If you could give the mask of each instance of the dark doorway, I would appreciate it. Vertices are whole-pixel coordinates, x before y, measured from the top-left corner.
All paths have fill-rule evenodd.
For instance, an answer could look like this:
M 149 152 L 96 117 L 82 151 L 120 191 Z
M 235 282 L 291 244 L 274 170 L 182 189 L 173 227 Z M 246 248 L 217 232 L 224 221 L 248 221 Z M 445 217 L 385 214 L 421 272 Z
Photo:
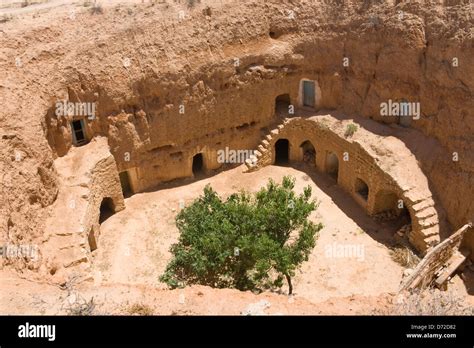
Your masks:
M 107 197 L 103 199 L 101 203 L 100 208 L 99 224 L 101 224 L 105 221 L 111 216 L 115 213 L 115 206 L 112 199 L 113 198 Z
M 368 200 L 369 190 L 369 188 L 366 182 L 361 179 L 357 178 L 355 184 L 355 191 L 366 201 Z
M 277 96 L 275 100 L 275 114 L 281 116 L 286 117 L 291 114 L 290 113 L 290 109 L 289 107 L 291 104 L 290 98 L 289 94 L 282 94 L 278 96 Z
M 396 220 L 402 225 L 411 223 L 411 216 L 408 208 L 404 201 L 395 193 L 387 190 L 380 190 L 375 196 L 375 200 L 374 211 L 375 215 L 385 215 L 387 216 L 382 216 L 383 220 Z
M 382 190 L 377 192 L 375 196 L 375 201 L 374 212 L 377 214 L 381 212 L 390 211 L 396 212 L 398 209 L 399 203 L 399 199 L 397 195 L 394 192 Z
M 119 176 L 122 189 L 124 197 L 129 197 L 132 195 L 132 191 L 130 183 L 130 179 L 127 171 L 125 171 L 120 173 L 119 172 Z
M 313 165 L 315 165 L 316 155 L 316 151 L 314 147 L 310 141 L 305 141 L 299 146 L 302 150 L 303 158 L 303 162 Z
M 330 152 L 329 151 L 326 157 L 326 172 L 333 178 L 337 181 L 338 179 L 338 171 L 339 163 L 338 158 L 334 153 Z
M 311 107 L 315 107 L 315 83 L 312 81 L 305 81 L 307 80 L 303 81 L 303 105 L 306 106 Z
M 75 120 L 70 123 L 72 132 L 72 136 L 73 144 L 77 146 L 79 146 L 83 145 L 87 143 L 87 140 L 85 134 L 85 129 L 84 120 Z
M 204 162 L 202 153 L 198 153 L 193 157 L 192 170 L 194 176 L 201 175 L 204 173 Z
M 279 139 L 275 144 L 275 164 L 278 165 L 287 165 L 289 162 L 289 141 L 286 139 Z
M 404 202 L 403 201 L 403 206 L 402 208 L 398 208 L 398 220 L 405 224 L 411 224 L 411 216 L 409 211 Z

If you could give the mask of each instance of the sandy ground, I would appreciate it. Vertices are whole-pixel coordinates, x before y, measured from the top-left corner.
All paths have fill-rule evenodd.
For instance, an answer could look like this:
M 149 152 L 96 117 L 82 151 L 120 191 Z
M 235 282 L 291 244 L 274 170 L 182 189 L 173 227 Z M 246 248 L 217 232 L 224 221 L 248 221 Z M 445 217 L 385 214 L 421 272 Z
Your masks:
M 35 24 L 47 23 L 51 16 L 66 16 L 73 20 L 80 14 L 90 10 L 95 4 L 104 10 L 108 10 L 123 6 L 130 9 L 147 8 L 154 6 L 159 7 L 168 12 L 171 8 L 173 11 L 180 10 L 187 10 L 192 9 L 186 3 L 166 2 L 159 0 L 30 0 L 29 6 L 23 6 L 25 0 L 2 0 L 0 3 L 0 19 L 4 16 L 10 20 L 14 20 L 15 22 L 22 21 L 22 25 L 27 24 Z M 225 4 L 235 0 L 201 0 L 199 4 L 195 5 L 204 5 L 212 7 L 217 7 L 224 6 Z M 163 13 L 165 17 L 169 13 Z
M 256 315 L 310 315 L 323 314 L 327 315 L 338 314 L 373 314 L 375 310 L 389 310 L 392 297 L 385 295 L 376 297 L 360 296 L 355 296 L 343 298 L 333 298 L 327 301 L 315 304 L 301 297 L 291 297 L 270 293 L 256 294 L 229 289 L 214 289 L 203 286 L 195 286 L 174 290 L 160 290 L 153 286 L 110 284 L 99 287 L 84 283 L 69 291 L 60 289 L 52 284 L 39 283 L 20 278 L 13 272 L 4 270 L 0 272 L 3 282 L 0 300 L 0 314 L 36 314 L 45 315 L 72 314 L 71 309 L 78 308 L 80 304 L 93 302 L 93 309 L 91 314 L 98 315 L 112 314 L 119 315 L 197 315 L 241 315 L 250 313 Z
M 102 224 L 98 248 L 94 253 L 94 277 L 96 286 L 111 283 L 134 284 L 143 284 L 165 288 L 158 280 L 170 258 L 169 247 L 178 239 L 178 232 L 173 221 L 180 208 L 180 202 L 189 203 L 201 194 L 205 185 L 209 183 L 220 195 L 225 196 L 244 188 L 258 189 L 265 185 L 270 177 L 279 182 L 285 174 L 297 177 L 296 190 L 301 193 L 304 186 L 309 185 L 313 188 L 313 195 L 320 203 L 318 210 L 310 217 L 316 222 L 321 221 L 325 227 L 321 230 L 315 249 L 294 280 L 295 294 L 314 302 L 322 301 L 332 297 L 350 296 L 355 294 L 374 295 L 389 292 L 396 292 L 402 276 L 403 268 L 391 259 L 387 248 L 381 241 L 388 240 L 392 230 L 376 223 L 366 216 L 362 209 L 330 179 L 314 172 L 314 180 L 304 172 L 293 168 L 270 166 L 253 173 L 242 174 L 242 167 L 222 172 L 211 178 L 196 181 L 184 186 L 159 190 L 155 192 L 136 194 L 126 200 L 126 209 L 112 216 Z M 329 254 L 328 248 L 335 251 L 340 246 L 354 246 L 354 253 L 349 253 L 344 257 Z
M 183 180 L 172 183 L 153 192 L 136 194 L 126 200 L 126 209 L 109 217 L 102 225 L 97 250 L 93 252 L 92 277 L 80 284 L 71 284 L 66 288 L 61 288 L 54 284 L 38 281 L 26 274 L 22 276 L 8 269 L 0 270 L 1 279 L 0 314 L 71 314 L 71 310 L 92 300 L 94 305 L 91 314 L 216 315 L 267 314 L 271 315 L 348 314 L 371 314 L 392 313 L 393 297 L 402 278 L 403 268 L 391 259 L 387 245 L 397 226 L 380 224 L 367 217 L 362 209 L 331 178 L 307 168 L 268 166 L 256 172 L 243 174 L 241 166 L 201 180 Z M 266 292 L 257 294 L 230 289 L 214 289 L 204 286 L 191 286 L 184 289 L 170 290 L 158 280 L 170 258 L 169 247 L 178 239 L 178 232 L 173 221 L 181 206 L 180 202 L 189 203 L 201 194 L 205 185 L 209 183 L 222 197 L 245 187 L 255 191 L 266 184 L 270 177 L 279 182 L 285 174 L 296 177 L 296 192 L 302 192 L 304 186 L 311 185 L 314 196 L 320 203 L 319 207 L 310 219 L 324 224 L 314 249 L 308 261 L 304 263 L 294 280 L 294 296 L 288 296 L 286 287 L 277 292 Z M 328 247 L 349 246 L 357 247 L 358 253 L 335 256 L 328 254 Z M 457 276 L 452 287 L 465 296 L 466 290 L 461 280 Z

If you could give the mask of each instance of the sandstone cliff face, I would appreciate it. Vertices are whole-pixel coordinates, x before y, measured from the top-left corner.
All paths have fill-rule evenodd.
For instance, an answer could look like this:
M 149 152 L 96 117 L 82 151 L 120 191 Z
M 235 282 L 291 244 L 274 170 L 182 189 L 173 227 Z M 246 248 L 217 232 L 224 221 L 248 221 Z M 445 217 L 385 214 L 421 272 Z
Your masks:
M 332 109 L 385 122 L 398 121 L 380 116 L 380 103 L 390 99 L 420 102 L 422 116 L 410 125 L 419 131 L 419 141 L 411 139 L 411 149 L 420 162 L 429 180 L 433 193 L 438 195 L 452 224 L 458 226 L 473 218 L 474 208 L 469 202 L 474 194 L 474 156 L 473 152 L 474 108 L 473 13 L 467 1 L 450 2 L 449 6 L 433 1 L 384 2 L 375 0 L 371 6 L 357 1 L 262 1 L 228 2 L 222 7 L 214 5 L 206 10 L 206 2 L 193 9 L 187 9 L 184 18 L 178 19 L 180 7 L 107 8 L 104 14 L 78 13 L 73 21 L 66 14 L 45 22 L 39 19 L 27 28 L 14 21 L 2 25 L 0 63 L 3 74 L 0 85 L 2 144 L 0 155 L 3 172 L 0 229 L 3 242 L 33 241 L 42 235 L 44 217 L 57 194 L 52 158 L 66 155 L 71 147 L 71 131 L 67 120 L 54 116 L 55 103 L 60 100 L 96 102 L 98 117 L 87 121 L 88 136 L 105 135 L 120 171 L 134 170 L 138 189 L 147 189 L 162 181 L 191 175 L 190 163 L 194 154 L 201 152 L 207 157 L 206 169 L 219 167 L 214 159 L 216 150 L 227 146 L 241 149 L 256 148 L 267 126 L 274 122 L 275 97 L 288 93 L 292 103 L 296 103 L 300 79 L 308 77 L 317 81 L 321 90 L 320 109 Z M 25 158 L 14 162 L 15 149 L 24 149 Z M 349 66 L 343 66 L 343 58 L 349 58 Z M 439 156 L 430 156 L 428 146 Z M 458 154 L 459 161 L 453 161 L 453 152 Z M 425 147 L 424 139 L 432 139 Z M 454 57 L 459 63 L 453 67 Z

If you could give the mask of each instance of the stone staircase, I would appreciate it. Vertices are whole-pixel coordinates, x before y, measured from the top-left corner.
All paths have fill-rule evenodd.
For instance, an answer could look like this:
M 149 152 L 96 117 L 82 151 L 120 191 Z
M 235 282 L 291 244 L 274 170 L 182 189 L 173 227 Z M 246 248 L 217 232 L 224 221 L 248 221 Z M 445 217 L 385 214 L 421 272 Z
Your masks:
M 415 219 L 412 219 L 413 227 L 412 232 L 409 236 L 409 241 L 414 245 L 424 251 L 440 242 L 440 237 L 439 216 L 437 211 L 435 208 L 435 203 L 432 197 L 426 197 L 426 198 L 415 200 L 411 207 L 412 211 L 415 215 Z M 406 193 L 406 197 L 410 197 L 410 195 Z
M 109 150 L 107 139 L 95 139 L 90 143 L 81 147 L 71 149 L 67 155 L 55 160 L 55 167 L 58 173 L 60 185 L 58 197 L 53 206 L 52 215 L 47 219 L 44 243 L 41 249 L 44 263 L 49 273 L 56 282 L 63 283 L 67 277 L 86 276 L 90 269 L 91 249 L 89 242 L 90 236 L 98 237 L 99 225 L 100 205 L 104 197 L 111 197 L 114 202 L 116 212 L 125 208 L 115 161 Z
M 424 252 L 440 242 L 440 227 L 439 225 L 440 217 L 433 198 L 429 189 L 426 178 L 421 171 L 416 176 L 412 173 L 407 174 L 405 166 L 392 170 L 393 161 L 387 161 L 382 165 L 378 165 L 378 169 L 383 171 L 391 177 L 394 184 L 402 190 L 404 199 L 412 216 L 412 230 L 408 236 L 409 240 L 419 251 Z M 315 122 L 310 119 L 303 119 L 300 117 L 285 118 L 263 138 L 253 156 L 245 161 L 246 168 L 245 172 L 251 172 L 272 164 L 273 154 L 273 147 L 276 141 L 284 132 L 286 137 L 288 137 L 288 131 L 284 127 L 292 129 L 286 126 L 295 126 L 299 129 L 310 129 L 310 123 L 307 127 L 301 122 Z M 409 163 L 418 170 L 418 166 L 411 156 L 411 152 L 406 149 L 402 144 L 392 144 L 392 153 L 399 153 L 404 150 L 403 155 L 399 155 L 398 163 Z M 332 132 L 347 142 L 343 134 L 337 134 L 337 127 Z M 367 132 L 366 142 L 369 143 L 371 134 Z M 370 144 L 366 144 L 366 148 L 370 148 Z M 288 125 L 294 121 L 295 125 Z M 337 126 L 337 120 L 333 123 Z M 377 139 L 373 139 L 376 145 Z
M 89 257 L 87 250 L 88 241 L 85 237 L 84 227 L 82 221 L 86 215 L 87 205 L 85 200 L 88 195 L 87 189 L 83 188 L 71 187 L 66 186 L 60 191 L 52 216 L 48 221 L 46 232 L 47 242 L 43 251 L 44 255 L 53 256 L 48 261 L 47 266 L 53 276 L 57 270 L 64 268 L 71 268 L 87 262 Z M 79 271 L 85 270 L 86 266 L 84 265 Z
M 290 122 L 291 118 L 285 118 L 282 123 L 278 125 L 267 134 L 258 146 L 256 151 L 254 151 L 254 155 L 249 158 L 244 162 L 247 168 L 246 172 L 255 171 L 262 167 L 266 165 L 271 164 L 272 160 L 272 156 L 271 145 L 272 147 L 274 137 L 278 136 L 281 130 Z

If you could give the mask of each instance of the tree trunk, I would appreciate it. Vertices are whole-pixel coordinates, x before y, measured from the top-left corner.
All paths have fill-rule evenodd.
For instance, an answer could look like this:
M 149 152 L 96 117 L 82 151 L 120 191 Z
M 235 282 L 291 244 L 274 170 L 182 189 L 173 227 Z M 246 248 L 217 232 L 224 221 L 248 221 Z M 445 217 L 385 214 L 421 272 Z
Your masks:
M 291 278 L 290 276 L 285 274 L 286 279 L 288 283 L 289 291 L 289 295 L 291 295 L 293 291 L 293 287 L 292 285 Z

